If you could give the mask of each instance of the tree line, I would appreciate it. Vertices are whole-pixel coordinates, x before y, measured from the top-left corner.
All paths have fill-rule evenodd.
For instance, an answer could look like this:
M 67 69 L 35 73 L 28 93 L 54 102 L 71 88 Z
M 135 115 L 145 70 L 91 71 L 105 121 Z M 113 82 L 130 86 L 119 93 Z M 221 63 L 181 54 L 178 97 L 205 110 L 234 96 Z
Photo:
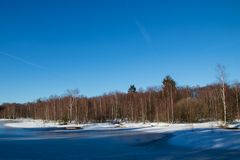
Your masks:
M 0 107 L 0 118 L 10 119 L 23 118 L 28 118 L 48 120 L 75 122 L 76 123 L 98 122 L 102 122 L 118 120 L 137 122 L 164 122 L 173 123 L 186 122 L 190 123 L 193 122 L 216 121 L 221 120 L 225 122 L 234 120 L 240 118 L 239 100 L 240 96 L 240 84 L 236 83 L 231 85 L 225 83 L 221 74 L 220 75 L 221 82 L 201 87 L 178 87 L 172 76 L 166 76 L 163 81 L 161 86 L 157 87 L 151 87 L 145 90 L 137 90 L 135 86 L 131 85 L 129 88 L 128 93 L 114 92 L 95 97 L 88 98 L 79 94 L 78 89 L 68 90 L 66 96 L 51 96 L 47 99 L 42 100 L 40 99 L 35 102 L 27 103 L 23 104 L 9 103 L 2 104 Z

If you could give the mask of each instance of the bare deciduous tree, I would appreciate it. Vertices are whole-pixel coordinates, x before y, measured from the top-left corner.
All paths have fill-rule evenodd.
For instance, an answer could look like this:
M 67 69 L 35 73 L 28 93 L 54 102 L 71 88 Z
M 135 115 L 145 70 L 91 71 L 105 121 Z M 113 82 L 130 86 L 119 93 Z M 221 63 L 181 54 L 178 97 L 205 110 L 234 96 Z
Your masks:
M 75 120 L 76 123 L 97 122 L 104 122 L 107 120 L 128 120 L 138 122 L 192 122 L 199 122 L 217 120 L 221 119 L 228 120 L 233 120 L 239 117 L 239 106 L 240 90 L 239 85 L 234 85 L 230 86 L 226 82 L 225 72 L 220 71 L 220 83 L 199 87 L 177 87 L 168 80 L 162 88 L 157 89 L 151 88 L 139 92 L 129 93 L 111 93 L 100 96 L 88 98 L 83 96 L 78 96 L 78 90 L 68 90 L 64 96 L 53 96 L 46 99 L 41 99 L 34 102 L 23 104 L 11 104 L 7 103 L 0 105 L 0 118 L 28 118 L 59 121 L 66 122 Z
M 176 82 L 170 77 L 172 76 L 166 76 L 163 81 L 163 88 L 166 96 L 168 100 L 167 101 L 168 110 L 170 105 L 171 108 L 171 116 L 172 120 L 171 121 L 173 124 L 174 120 L 174 96 L 176 89 Z
M 235 82 L 237 83 L 234 83 L 233 88 L 235 94 L 236 102 L 237 117 L 238 118 L 240 118 L 239 103 L 240 88 L 240 83 L 239 82 Z
M 225 66 L 219 64 L 217 65 L 218 79 L 221 86 L 221 93 L 224 113 L 224 125 L 228 124 L 227 123 L 227 108 L 225 91 L 226 83 L 226 77 Z
M 76 103 L 76 99 L 79 93 L 79 90 L 77 89 L 70 89 L 68 90 L 67 91 L 67 95 L 69 98 L 69 107 L 68 105 L 69 109 L 69 116 L 70 124 L 73 119 L 73 111 L 74 103 Z M 75 112 L 77 112 L 77 106 L 75 106 Z M 77 120 L 77 118 L 74 119 Z

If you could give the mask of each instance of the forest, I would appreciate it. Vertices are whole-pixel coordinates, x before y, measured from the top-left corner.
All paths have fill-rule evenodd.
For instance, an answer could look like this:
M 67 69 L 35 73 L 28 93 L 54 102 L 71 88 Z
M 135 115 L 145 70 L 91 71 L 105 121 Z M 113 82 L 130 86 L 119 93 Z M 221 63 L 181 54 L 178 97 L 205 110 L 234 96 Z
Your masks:
M 175 123 L 186 122 L 188 123 L 195 122 L 216 121 L 221 120 L 227 122 L 229 122 L 240 118 L 239 100 L 240 96 L 240 83 L 227 84 L 220 72 L 220 79 L 219 83 L 207 85 L 202 87 L 187 87 L 189 86 L 181 87 L 177 86 L 175 80 L 170 76 L 166 76 L 160 86 L 156 87 L 150 87 L 145 90 L 137 90 L 135 86 L 131 85 L 126 93 L 118 92 L 113 92 L 100 96 L 88 98 L 79 94 L 78 89 L 68 90 L 64 96 L 51 96 L 46 99 L 40 99 L 36 101 L 23 104 L 11 103 L 5 103 L 0 106 L 0 118 L 9 119 L 26 118 L 61 121 L 66 121 L 76 123 L 98 122 L 115 121 L 148 122 L 162 122 Z

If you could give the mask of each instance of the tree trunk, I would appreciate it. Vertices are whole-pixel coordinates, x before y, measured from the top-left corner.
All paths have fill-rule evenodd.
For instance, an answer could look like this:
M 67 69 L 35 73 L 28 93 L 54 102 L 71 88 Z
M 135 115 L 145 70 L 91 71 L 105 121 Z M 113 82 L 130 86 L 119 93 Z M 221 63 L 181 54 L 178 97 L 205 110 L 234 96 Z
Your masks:
M 171 103 L 170 101 L 171 105 L 171 109 L 172 119 L 172 123 L 174 123 L 174 113 L 173 100 L 173 92 L 172 87 L 171 85 L 170 92 L 170 99 Z
M 226 103 L 225 90 L 225 84 L 223 80 L 222 89 L 222 98 L 224 110 L 224 125 L 226 125 L 227 121 L 227 108 Z
M 239 103 L 238 90 L 236 93 L 236 101 L 237 115 L 238 120 L 239 118 Z

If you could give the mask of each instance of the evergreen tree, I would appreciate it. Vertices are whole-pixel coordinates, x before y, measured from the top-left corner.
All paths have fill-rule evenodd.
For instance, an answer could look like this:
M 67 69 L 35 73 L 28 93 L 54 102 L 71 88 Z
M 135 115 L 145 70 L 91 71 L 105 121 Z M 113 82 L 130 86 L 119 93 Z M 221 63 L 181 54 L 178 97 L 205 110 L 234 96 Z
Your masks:
M 134 85 L 130 85 L 129 90 L 128 88 L 128 93 L 136 93 L 136 87 Z

